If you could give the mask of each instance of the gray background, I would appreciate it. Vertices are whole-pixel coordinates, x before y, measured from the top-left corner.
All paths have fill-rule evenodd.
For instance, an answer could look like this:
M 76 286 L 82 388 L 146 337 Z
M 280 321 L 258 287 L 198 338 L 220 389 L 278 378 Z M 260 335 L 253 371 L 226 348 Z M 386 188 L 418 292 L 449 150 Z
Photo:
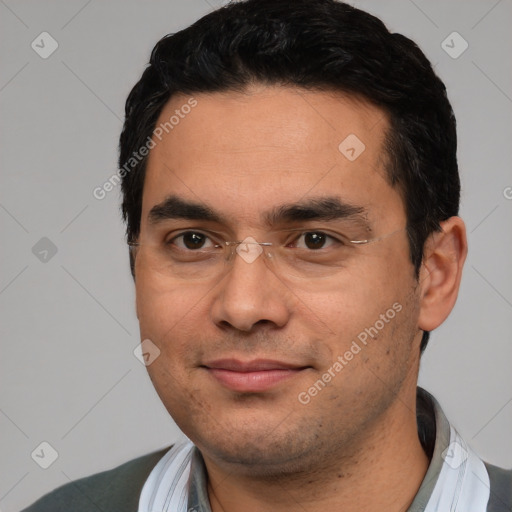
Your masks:
M 180 435 L 153 389 L 144 367 L 132 354 L 139 339 L 133 289 L 120 219 L 118 187 L 99 202 L 91 192 L 114 173 L 125 98 L 146 64 L 151 48 L 162 35 L 181 29 L 219 4 L 212 0 L 122 1 L 75 0 L 47 1 L 0 0 L 1 68 L 0 82 L 1 154 L 0 222 L 2 227 L 0 291 L 2 355 L 0 413 L 1 444 L 0 507 L 4 512 L 18 510 L 54 487 L 172 443 Z M 459 156 L 463 187 L 462 214 L 468 226 L 470 250 L 459 300 L 449 320 L 432 335 L 431 344 L 423 358 L 420 383 L 435 394 L 461 435 L 487 460 L 500 465 L 512 467 L 512 389 L 511 364 L 512 272 L 512 201 L 511 148 L 512 136 L 511 37 L 512 1 L 373 1 L 360 1 L 355 4 L 380 16 L 391 29 L 416 39 L 446 83 L 458 119 L 460 143 Z M 51 56 L 43 60 L 30 46 L 43 30 L 49 32 L 60 46 Z M 45 471 L 31 457 L 31 452 L 44 440 L 58 452 L 58 459 Z M 455 60 L 440 45 L 455 30 L 470 44 L 467 50 Z M 42 237 L 47 237 L 58 250 L 53 254 Z M 447 41 L 458 50 L 461 40 Z

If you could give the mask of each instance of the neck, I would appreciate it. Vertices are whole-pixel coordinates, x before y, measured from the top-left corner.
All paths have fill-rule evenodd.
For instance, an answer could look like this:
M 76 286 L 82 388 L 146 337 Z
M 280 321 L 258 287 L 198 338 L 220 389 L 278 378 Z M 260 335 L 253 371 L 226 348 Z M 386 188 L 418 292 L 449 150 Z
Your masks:
M 414 389 L 405 396 L 398 397 L 393 406 L 386 411 L 375 425 L 368 427 L 352 444 L 350 450 L 332 450 L 335 456 L 320 467 L 313 468 L 306 473 L 285 476 L 275 475 L 264 478 L 254 476 L 237 468 L 216 464 L 214 460 L 204 457 L 208 475 L 208 490 L 212 512 L 235 512 L 241 510 L 245 512 L 288 512 L 299 504 L 309 512 L 318 512 L 330 509 L 348 512 L 364 510 L 377 510 L 381 512 L 406 510 L 413 500 L 428 468 L 429 460 L 422 448 L 418 437 L 416 417 L 416 394 Z

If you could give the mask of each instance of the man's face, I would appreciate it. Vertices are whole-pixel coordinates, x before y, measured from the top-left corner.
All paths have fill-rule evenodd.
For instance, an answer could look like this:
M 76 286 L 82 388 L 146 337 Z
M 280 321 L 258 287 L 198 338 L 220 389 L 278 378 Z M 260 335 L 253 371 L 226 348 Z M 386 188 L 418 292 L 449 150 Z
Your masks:
M 383 141 L 388 122 L 382 110 L 339 94 L 260 86 L 243 93 L 197 94 L 194 109 L 182 109 L 189 97 L 175 96 L 164 109 L 156 126 L 168 120 L 177 110 L 188 111 L 150 152 L 143 194 L 140 241 L 135 270 L 138 314 L 142 339 L 150 339 L 162 352 L 147 370 L 160 397 L 179 427 L 202 451 L 204 456 L 219 463 L 239 463 L 260 472 L 313 467 L 317 462 L 348 455 L 386 415 L 410 414 L 397 398 L 415 388 L 421 330 L 417 326 L 419 298 L 405 232 L 406 216 L 400 193 L 385 178 Z M 257 241 L 281 245 L 277 263 L 264 253 L 252 261 L 235 252 L 229 262 L 193 261 L 195 246 L 212 247 L 225 241 L 243 241 L 249 236 Z M 362 240 L 392 234 L 374 243 L 340 245 L 339 240 Z M 320 206 L 328 200 L 331 206 L 340 202 L 336 215 L 327 216 Z M 154 264 L 155 255 L 169 257 L 168 263 Z M 314 258 L 306 263 L 292 251 Z M 260 246 L 241 246 L 251 252 Z

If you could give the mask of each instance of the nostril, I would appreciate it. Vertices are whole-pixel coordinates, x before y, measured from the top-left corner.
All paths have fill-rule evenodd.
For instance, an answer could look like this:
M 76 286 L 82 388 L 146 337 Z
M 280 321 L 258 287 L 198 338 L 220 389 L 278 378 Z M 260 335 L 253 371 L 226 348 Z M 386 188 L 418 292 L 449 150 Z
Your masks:
M 272 323 L 272 320 L 262 319 L 258 321 L 253 325 L 257 326 L 262 325 L 267 325 Z

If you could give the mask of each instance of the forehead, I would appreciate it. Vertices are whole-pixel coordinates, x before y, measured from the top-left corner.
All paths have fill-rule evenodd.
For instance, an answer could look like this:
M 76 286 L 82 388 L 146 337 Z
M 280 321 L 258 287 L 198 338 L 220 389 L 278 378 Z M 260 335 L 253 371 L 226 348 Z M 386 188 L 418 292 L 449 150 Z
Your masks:
M 397 215 L 403 213 L 399 192 L 390 186 L 385 176 L 383 143 L 389 120 L 382 110 L 361 100 L 337 93 L 275 86 L 254 86 L 243 92 L 197 94 L 192 97 L 178 94 L 165 106 L 157 123 L 163 129 L 159 137 L 152 136 L 155 144 L 149 155 L 144 188 L 142 219 L 146 217 L 151 207 L 171 195 L 176 195 L 220 209 L 226 215 L 250 217 L 277 204 L 296 202 L 309 196 L 337 195 L 354 204 L 360 204 L 378 216 L 396 210 Z M 193 108 L 183 107 L 195 103 Z

